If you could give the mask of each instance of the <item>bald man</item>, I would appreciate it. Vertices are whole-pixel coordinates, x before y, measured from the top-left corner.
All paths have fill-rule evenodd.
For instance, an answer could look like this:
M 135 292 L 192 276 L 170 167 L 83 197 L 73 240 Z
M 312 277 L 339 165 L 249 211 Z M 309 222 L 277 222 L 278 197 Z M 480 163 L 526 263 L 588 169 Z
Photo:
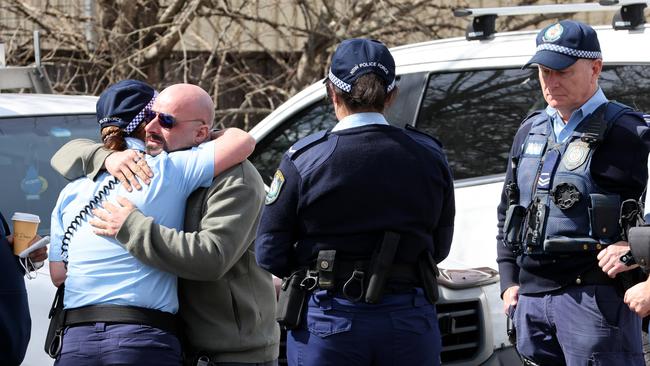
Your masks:
M 279 329 L 275 319 L 275 293 L 271 275 L 257 266 L 252 246 L 265 193 L 262 178 L 250 162 L 244 161 L 216 177 L 210 187 L 198 189 L 188 198 L 183 232 L 158 225 L 124 199 L 121 206 L 108 205 L 96 213 L 97 219 L 92 221 L 98 234 L 113 236 L 132 254 L 144 263 L 175 274 L 179 276 L 179 312 L 185 337 L 185 365 L 196 365 L 199 359 L 218 365 L 277 365 L 279 346 Z M 155 101 L 152 109 L 156 116 L 147 126 L 145 142 L 147 153 L 155 156 L 164 150 L 168 152 L 191 148 L 210 138 L 203 130 L 212 127 L 214 118 L 214 105 L 209 95 L 201 88 L 188 84 L 175 84 L 163 90 Z M 110 173 L 138 188 L 139 184 L 133 177 L 134 173 L 144 176 L 150 172 L 145 166 L 134 162 L 135 152 L 129 151 L 111 154 L 89 140 L 74 140 L 62 147 L 52 159 L 52 166 L 69 180 L 85 173 L 92 179 L 105 164 Z M 230 157 L 223 155 L 221 164 L 228 164 Z M 227 129 L 222 137 L 229 137 Z

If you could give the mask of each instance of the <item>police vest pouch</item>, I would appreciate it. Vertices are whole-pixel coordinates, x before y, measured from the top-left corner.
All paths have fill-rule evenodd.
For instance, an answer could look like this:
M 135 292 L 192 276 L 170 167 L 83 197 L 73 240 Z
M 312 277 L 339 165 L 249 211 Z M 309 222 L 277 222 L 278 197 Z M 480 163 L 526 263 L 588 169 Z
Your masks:
M 633 227 L 629 229 L 628 238 L 631 251 L 637 264 L 646 272 L 650 270 L 650 226 L 643 226 Z
M 620 234 L 620 225 L 619 220 L 621 204 L 619 195 L 590 194 L 590 200 L 589 213 L 591 224 L 592 235 L 608 243 L 611 243 L 617 240 Z
M 521 252 L 522 237 L 522 233 L 526 211 L 526 207 L 519 205 L 510 205 L 507 210 L 504 225 L 504 231 L 505 235 L 504 240 L 505 245 L 517 255 Z
M 62 344 L 63 331 L 65 326 L 65 314 L 66 312 L 63 307 L 64 289 L 64 284 L 61 284 L 57 290 L 48 316 L 50 322 L 45 340 L 44 349 L 47 354 L 52 358 L 56 358 L 59 354 L 61 350 Z
M 283 327 L 289 330 L 294 329 L 299 327 L 306 311 L 309 292 L 316 288 L 317 282 L 317 278 L 313 276 L 305 269 L 301 269 L 294 272 L 288 277 L 283 280 L 280 291 L 276 311 L 276 321 Z
M 544 242 L 544 252 L 551 254 L 574 253 L 588 251 L 594 251 L 602 249 L 603 245 L 596 240 L 590 237 L 571 238 L 563 236 L 555 236 L 546 239 Z

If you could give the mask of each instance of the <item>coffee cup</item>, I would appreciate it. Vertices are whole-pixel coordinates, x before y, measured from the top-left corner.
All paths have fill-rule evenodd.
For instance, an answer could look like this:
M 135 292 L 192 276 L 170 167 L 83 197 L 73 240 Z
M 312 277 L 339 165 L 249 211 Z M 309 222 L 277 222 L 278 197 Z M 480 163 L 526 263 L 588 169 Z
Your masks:
M 12 216 L 13 226 L 13 251 L 16 256 L 29 247 L 29 244 L 36 235 L 40 220 L 39 215 L 17 212 Z

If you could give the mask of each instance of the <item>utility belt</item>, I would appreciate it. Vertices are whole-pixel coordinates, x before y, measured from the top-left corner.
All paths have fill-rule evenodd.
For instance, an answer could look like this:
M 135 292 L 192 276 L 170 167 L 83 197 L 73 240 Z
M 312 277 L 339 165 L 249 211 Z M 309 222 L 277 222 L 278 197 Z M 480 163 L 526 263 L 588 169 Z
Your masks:
M 312 276 L 316 276 L 316 285 L 315 289 L 327 290 L 340 295 L 353 302 L 357 302 L 364 301 L 370 303 L 369 301 L 365 301 L 364 295 L 369 292 L 371 261 L 366 259 L 365 261 L 340 261 L 336 263 L 336 267 L 331 276 L 327 277 L 318 271 L 318 267 L 316 264 L 307 272 Z M 401 264 L 394 264 L 389 267 L 388 272 L 385 276 L 385 283 L 382 289 L 380 289 L 382 293 L 405 293 L 417 287 L 423 287 L 417 268 L 413 265 Z M 371 293 L 370 299 L 374 298 Z
M 138 324 L 145 325 L 160 329 L 171 333 L 178 334 L 178 328 L 176 316 L 170 313 L 158 310 L 146 308 L 130 306 L 108 305 L 92 305 L 79 308 L 65 310 L 65 326 L 73 326 L 83 324 L 101 322 L 107 323 Z
M 278 301 L 276 320 L 286 329 L 293 329 L 299 326 L 306 311 L 308 299 L 312 291 L 319 289 L 329 291 L 336 295 L 340 295 L 353 302 L 364 302 L 370 304 L 376 304 L 380 302 L 384 293 L 405 293 L 417 287 L 423 288 L 426 298 L 432 305 L 438 300 L 438 289 L 437 284 L 438 268 L 430 252 L 425 250 L 418 258 L 417 265 L 393 264 L 400 235 L 393 232 L 386 232 L 383 241 L 370 259 L 350 260 L 336 258 L 336 250 L 320 250 L 316 261 L 309 267 L 299 269 L 283 280 Z
M 588 213 L 589 217 L 588 224 L 592 236 L 571 237 L 555 235 L 547 235 L 546 231 L 549 212 L 546 200 L 536 197 L 527 208 L 514 203 L 509 206 L 504 223 L 504 244 L 517 255 L 524 254 L 545 254 L 558 255 L 583 252 L 596 252 L 621 238 L 621 234 L 628 225 L 626 221 L 626 211 L 632 201 L 625 201 L 621 204 L 619 195 L 589 194 Z M 556 206 L 561 210 L 568 209 L 573 205 L 566 200 L 555 198 Z M 557 197 L 566 197 L 566 191 L 563 195 Z M 576 198 L 572 195 L 568 196 Z

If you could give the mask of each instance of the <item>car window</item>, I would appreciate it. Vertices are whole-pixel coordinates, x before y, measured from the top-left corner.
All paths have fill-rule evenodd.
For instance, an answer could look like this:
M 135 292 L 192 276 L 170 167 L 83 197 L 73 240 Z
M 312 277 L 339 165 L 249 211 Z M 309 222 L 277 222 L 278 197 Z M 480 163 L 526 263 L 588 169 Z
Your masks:
M 416 127 L 440 139 L 447 155 L 455 179 L 462 179 L 505 172 L 505 164 L 514 134 L 522 119 L 530 111 L 543 105 L 540 100 L 539 84 L 533 70 L 509 69 L 500 70 L 477 70 L 447 73 L 431 73 L 417 119 Z
M 49 234 L 50 226 L 50 217 L 60 191 L 68 182 L 50 167 L 50 160 L 55 151 L 65 143 L 76 138 L 86 138 L 97 139 L 99 131 L 95 115 L 77 115 L 75 116 L 48 116 L 34 117 L 0 118 L 0 188 L 2 198 L 0 206 L 4 215 L 9 219 L 14 212 L 25 212 L 39 215 L 41 220 L 38 231 L 40 235 Z
M 533 110 L 545 107 L 538 81 L 536 69 L 502 69 L 500 70 L 478 70 L 444 73 L 432 73 L 429 78 L 417 120 L 416 127 L 442 140 L 455 179 L 464 179 L 504 173 L 508 155 L 514 135 L 523 118 Z M 617 100 L 643 111 L 650 111 L 650 71 L 648 66 L 634 65 L 606 67 L 601 76 L 600 84 L 609 100 Z
M 323 99 L 304 109 L 277 127 L 262 140 L 257 143 L 255 150 L 249 159 L 254 164 L 265 182 L 268 186 L 272 180 L 281 160 L 282 156 L 296 141 L 319 131 L 332 128 L 336 123 L 336 119 L 334 113 L 333 108 L 329 102 Z

